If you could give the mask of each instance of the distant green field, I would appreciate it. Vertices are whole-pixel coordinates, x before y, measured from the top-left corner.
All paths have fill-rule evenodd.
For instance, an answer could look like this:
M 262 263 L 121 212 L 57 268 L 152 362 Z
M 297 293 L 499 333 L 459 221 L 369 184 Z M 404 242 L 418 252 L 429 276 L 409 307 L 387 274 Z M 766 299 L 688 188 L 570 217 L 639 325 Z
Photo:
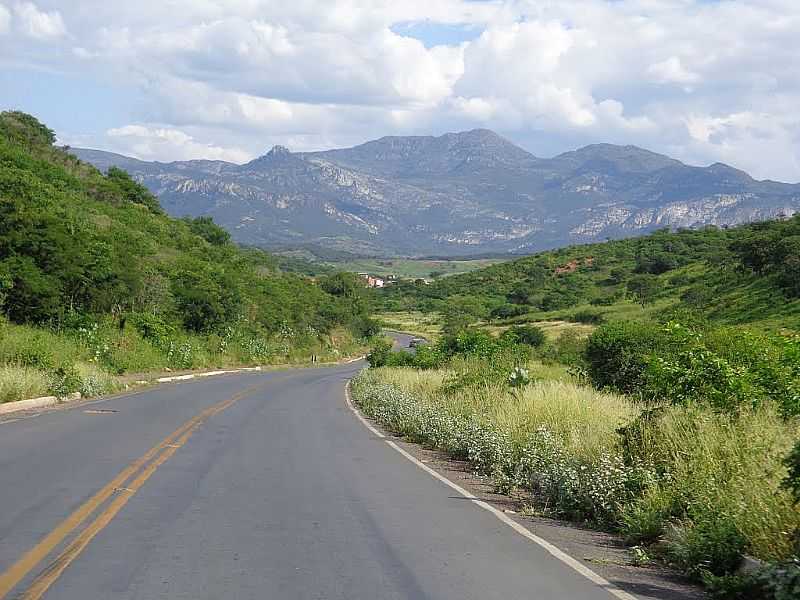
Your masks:
M 503 259 L 448 260 L 402 259 L 355 259 L 337 262 L 331 261 L 325 262 L 336 269 L 354 272 L 364 272 L 381 276 L 395 275 L 399 278 L 412 279 L 422 278 L 431 279 L 472 271 L 503 262 Z

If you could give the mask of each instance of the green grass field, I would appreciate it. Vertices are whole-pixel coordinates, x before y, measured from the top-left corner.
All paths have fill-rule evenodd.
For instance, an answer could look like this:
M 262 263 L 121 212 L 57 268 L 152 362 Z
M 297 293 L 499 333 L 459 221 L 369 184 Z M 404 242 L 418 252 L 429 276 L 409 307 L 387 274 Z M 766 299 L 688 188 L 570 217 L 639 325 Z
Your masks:
M 435 260 L 389 258 L 385 259 L 357 259 L 339 262 L 332 261 L 325 263 L 338 270 L 343 270 L 353 272 L 365 272 L 375 275 L 383 276 L 394 275 L 402 279 L 415 279 L 419 278 L 430 279 L 468 272 L 487 267 L 504 261 L 500 259 L 452 260 Z
M 408 312 L 394 312 L 392 313 L 380 313 L 375 316 L 385 328 L 404 332 L 423 337 L 433 342 L 441 336 L 441 317 L 436 313 Z

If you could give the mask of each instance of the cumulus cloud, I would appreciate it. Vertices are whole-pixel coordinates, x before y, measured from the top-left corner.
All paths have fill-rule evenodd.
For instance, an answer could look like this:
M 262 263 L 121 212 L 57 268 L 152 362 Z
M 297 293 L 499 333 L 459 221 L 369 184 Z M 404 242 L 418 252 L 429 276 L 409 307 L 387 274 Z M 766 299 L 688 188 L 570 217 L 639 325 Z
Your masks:
M 680 58 L 676 56 L 671 56 L 665 60 L 648 66 L 647 72 L 654 77 L 655 80 L 661 83 L 675 83 L 688 84 L 697 82 L 700 78 L 698 75 L 687 70 L 683 65 Z
M 479 126 L 493 128 L 538 154 L 549 155 L 593 142 L 633 143 L 700 164 L 726 160 L 758 177 L 800 180 L 800 120 L 795 116 L 800 97 L 800 7 L 796 0 L 760 0 L 756 2 L 702 2 L 698 0 L 575 0 L 516 0 L 479 2 L 467 0 L 203 0 L 142 0 L 134 5 L 103 0 L 40 0 L 14 3 L 9 34 L 0 38 L 0 54 L 8 61 L 65 73 L 78 72 L 112 85 L 125 85 L 146 99 L 135 118 L 121 114 L 118 128 L 95 143 L 159 158 L 251 156 L 278 142 L 304 149 L 359 142 L 386 134 L 434 134 Z M 476 34 L 462 42 L 412 37 L 413 30 L 437 30 L 427 25 L 468 28 Z M 40 43 L 63 44 L 63 51 L 42 53 Z M 0 8 L 0 33 L 5 21 Z
M 237 148 L 220 147 L 210 143 L 200 143 L 190 135 L 180 130 L 164 127 L 152 127 L 134 124 L 110 129 L 107 133 L 110 138 L 118 142 L 121 147 L 139 159 L 168 161 L 173 160 L 186 160 L 195 158 L 199 156 L 213 160 L 224 160 L 234 162 L 243 162 L 249 159 L 249 153 Z
M 17 2 L 14 7 L 15 15 L 22 32 L 31 37 L 41 40 L 52 39 L 61 37 L 65 35 L 67 31 L 61 16 L 58 10 L 47 12 L 41 10 L 32 2 Z

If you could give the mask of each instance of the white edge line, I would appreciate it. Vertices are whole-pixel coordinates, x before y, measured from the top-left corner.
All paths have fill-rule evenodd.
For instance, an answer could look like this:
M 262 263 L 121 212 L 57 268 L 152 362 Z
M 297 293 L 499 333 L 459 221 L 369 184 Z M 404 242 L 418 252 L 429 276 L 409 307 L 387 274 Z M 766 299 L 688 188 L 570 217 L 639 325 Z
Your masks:
M 345 387 L 345 396 L 346 402 L 349 408 L 362 423 L 366 427 L 379 438 L 386 439 L 386 436 L 369 423 L 355 407 L 352 402 L 350 392 L 350 381 L 348 381 Z
M 345 397 L 348 407 L 365 426 L 378 437 L 382 439 L 392 448 L 418 467 L 454 490 L 477 506 L 486 510 L 524 537 L 540 546 L 554 557 L 608 592 L 620 600 L 640 600 L 633 595 L 619 588 L 612 583 L 554 545 L 533 533 L 528 529 L 488 503 L 479 499 L 474 495 L 423 463 L 384 435 L 368 422 L 354 405 L 351 398 L 350 389 L 350 380 L 345 387 Z

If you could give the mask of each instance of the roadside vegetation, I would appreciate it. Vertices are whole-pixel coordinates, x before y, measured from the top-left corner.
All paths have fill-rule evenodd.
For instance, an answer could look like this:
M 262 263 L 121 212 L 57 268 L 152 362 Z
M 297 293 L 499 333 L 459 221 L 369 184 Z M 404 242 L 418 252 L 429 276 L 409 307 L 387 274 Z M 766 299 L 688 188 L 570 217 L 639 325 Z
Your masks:
M 332 273 L 313 283 L 304 277 L 275 269 L 276 260 L 262 251 L 234 246 L 228 233 L 206 218 L 174 220 L 163 213 L 154 195 L 117 168 L 104 174 L 54 145 L 54 133 L 29 115 L 17 112 L 0 112 L 0 403 L 49 393 L 60 397 L 78 391 L 90 396 L 114 390 L 134 373 L 242 365 L 304 362 L 313 354 L 325 361 L 355 353 L 379 330 L 371 318 L 363 286 L 352 274 Z
M 519 495 L 533 512 L 570 519 L 619 533 L 633 548 L 637 563 L 659 559 L 706 585 L 714 598 L 781 599 L 800 598 L 800 339 L 798 324 L 800 302 L 800 217 L 726 230 L 659 232 L 648 237 L 555 251 L 440 280 L 429 286 L 401 284 L 379 294 L 381 309 L 407 316 L 430 311 L 440 315 L 441 337 L 415 354 L 394 354 L 377 345 L 370 356 L 372 367 L 353 384 L 354 397 L 365 413 L 396 433 L 469 462 L 478 471 L 492 477 L 500 491 Z M 740 571 L 745 555 L 760 559 L 762 566 L 747 574 Z

